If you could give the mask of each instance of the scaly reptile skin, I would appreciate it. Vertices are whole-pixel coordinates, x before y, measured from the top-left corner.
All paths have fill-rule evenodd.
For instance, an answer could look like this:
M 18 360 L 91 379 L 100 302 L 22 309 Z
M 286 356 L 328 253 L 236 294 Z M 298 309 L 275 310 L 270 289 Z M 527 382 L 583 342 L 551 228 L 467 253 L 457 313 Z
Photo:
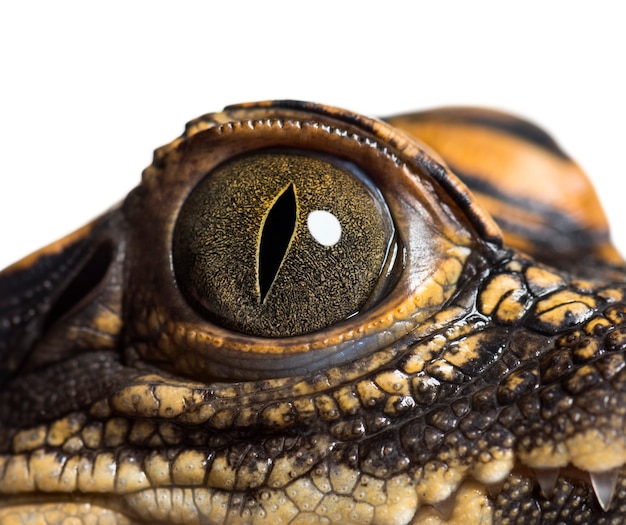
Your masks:
M 118 206 L 83 228 L 0 272 L 0 524 L 286 524 L 581 523 L 616 524 L 626 522 L 626 315 L 624 263 L 609 242 L 608 227 L 594 193 L 582 172 L 543 131 L 517 118 L 487 110 L 443 109 L 376 120 L 321 105 L 284 101 L 233 106 L 190 122 L 183 136 L 158 150 L 140 185 Z M 321 241 L 312 211 L 329 211 L 340 240 Z

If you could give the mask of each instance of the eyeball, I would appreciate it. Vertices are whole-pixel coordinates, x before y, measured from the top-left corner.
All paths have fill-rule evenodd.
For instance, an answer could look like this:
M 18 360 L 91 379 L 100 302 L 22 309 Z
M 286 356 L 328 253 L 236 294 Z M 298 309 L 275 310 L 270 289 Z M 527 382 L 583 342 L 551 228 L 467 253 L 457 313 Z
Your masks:
M 318 331 L 361 312 L 376 303 L 394 250 L 394 225 L 383 196 L 362 170 L 351 162 L 321 153 L 284 149 L 255 151 L 226 161 L 207 174 L 192 191 L 180 210 L 173 236 L 172 261 L 178 286 L 196 310 L 217 324 L 247 335 L 276 338 L 296 336 Z

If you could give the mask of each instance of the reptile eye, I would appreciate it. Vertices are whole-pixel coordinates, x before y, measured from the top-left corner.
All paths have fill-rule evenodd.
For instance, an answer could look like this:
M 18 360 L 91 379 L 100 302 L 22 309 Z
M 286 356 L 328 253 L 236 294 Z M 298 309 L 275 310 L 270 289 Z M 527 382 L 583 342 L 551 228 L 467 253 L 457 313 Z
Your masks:
M 227 161 L 210 172 L 194 189 L 182 207 L 173 235 L 173 263 L 179 287 L 197 311 L 223 326 L 246 334 L 265 337 L 289 337 L 317 331 L 347 318 L 375 304 L 388 279 L 384 268 L 393 263 L 394 226 L 389 211 L 381 194 L 357 165 L 326 155 L 284 150 L 256 152 Z
M 124 308 L 130 322 L 125 329 L 129 361 L 137 358 L 192 378 L 206 380 L 246 381 L 308 374 L 361 359 L 373 359 L 430 317 L 455 293 L 469 257 L 487 250 L 484 239 L 499 241 L 497 228 L 479 212 L 463 187 L 423 150 L 381 122 L 325 107 L 287 102 L 229 107 L 223 114 L 210 114 L 189 123 L 182 137 L 156 151 L 154 163 L 144 173 L 142 183 L 123 203 L 124 221 L 129 227 Z

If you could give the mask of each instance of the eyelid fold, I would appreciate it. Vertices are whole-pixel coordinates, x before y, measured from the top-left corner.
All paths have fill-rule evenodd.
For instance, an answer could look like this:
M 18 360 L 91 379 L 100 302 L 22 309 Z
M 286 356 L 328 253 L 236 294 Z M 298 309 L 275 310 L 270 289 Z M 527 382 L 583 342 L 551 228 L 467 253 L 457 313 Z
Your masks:
M 124 205 L 124 213 L 130 226 L 126 305 L 128 319 L 127 336 L 132 347 L 141 358 L 190 377 L 205 380 L 209 378 L 245 380 L 309 373 L 323 366 L 337 365 L 389 345 L 409 332 L 435 311 L 453 294 L 467 258 L 474 249 L 491 255 L 501 243 L 497 227 L 477 206 L 461 184 L 416 144 L 382 122 L 320 106 L 294 103 L 262 104 L 229 107 L 223 113 L 207 115 L 190 123 L 183 137 L 156 151 L 154 164 L 145 171 L 142 185 L 129 195 Z M 354 163 L 367 174 L 383 195 L 395 222 L 404 268 L 393 290 L 369 310 L 314 333 L 286 338 L 249 336 L 222 327 L 201 316 L 187 303 L 177 284 L 171 254 L 171 248 L 178 212 L 194 187 L 217 166 L 235 157 L 268 148 L 294 148 L 337 157 Z

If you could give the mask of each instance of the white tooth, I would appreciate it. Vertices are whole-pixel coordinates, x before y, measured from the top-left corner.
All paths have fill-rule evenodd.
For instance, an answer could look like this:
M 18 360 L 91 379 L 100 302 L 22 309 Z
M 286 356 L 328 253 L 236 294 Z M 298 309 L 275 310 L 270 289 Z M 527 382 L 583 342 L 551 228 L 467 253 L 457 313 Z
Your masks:
M 536 477 L 541 489 L 543 496 L 548 499 L 551 497 L 557 481 L 560 472 L 560 468 L 550 468 L 546 469 L 534 469 Z
M 602 472 L 591 472 L 589 473 L 593 489 L 601 506 L 604 511 L 608 510 L 613 496 L 620 470 L 618 467 L 610 470 Z

